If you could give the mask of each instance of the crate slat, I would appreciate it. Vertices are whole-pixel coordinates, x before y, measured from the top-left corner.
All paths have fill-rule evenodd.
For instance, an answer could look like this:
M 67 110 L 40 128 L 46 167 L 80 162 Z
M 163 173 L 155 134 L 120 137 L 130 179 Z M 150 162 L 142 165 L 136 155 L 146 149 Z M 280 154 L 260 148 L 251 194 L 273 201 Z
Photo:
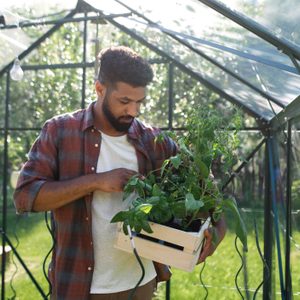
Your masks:
M 168 265 L 190 272 L 192 271 L 196 264 L 202 247 L 204 236 L 204 230 L 210 226 L 210 218 L 208 218 L 199 231 L 195 233 L 187 232 L 162 225 L 154 223 L 149 223 L 154 233 L 150 234 L 142 231 L 142 234 L 160 240 L 160 242 L 149 240 L 139 236 L 135 236 L 134 239 L 135 244 L 138 254 L 142 257 Z M 119 223 L 117 236 L 115 244 L 115 248 L 131 253 L 133 252 L 130 241 L 129 236 L 125 235 L 122 230 L 122 223 Z M 179 247 L 183 248 L 182 250 L 176 249 L 170 246 L 162 244 L 161 240 Z

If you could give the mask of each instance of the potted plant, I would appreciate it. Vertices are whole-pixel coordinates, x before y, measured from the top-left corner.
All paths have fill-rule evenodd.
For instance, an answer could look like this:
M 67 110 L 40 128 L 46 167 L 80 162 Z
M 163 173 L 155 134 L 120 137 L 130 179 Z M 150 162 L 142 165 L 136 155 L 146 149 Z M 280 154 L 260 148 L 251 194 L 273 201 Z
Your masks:
M 220 189 L 211 173 L 214 161 L 218 161 L 223 166 L 219 170 L 219 176 L 229 173 L 236 160 L 236 151 L 238 144 L 237 130 L 232 131 L 229 127 L 240 128 L 241 118 L 238 112 L 233 115 L 230 122 L 224 117 L 206 107 L 190 115 L 188 119 L 187 131 L 179 136 L 169 133 L 179 146 L 179 151 L 176 155 L 165 160 L 161 168 L 150 173 L 144 179 L 137 176 L 131 177 L 124 190 L 124 198 L 134 192 L 138 195 L 128 210 L 117 213 L 110 222 L 121 222 L 117 243 L 117 247 L 126 251 L 131 250 L 128 238 L 128 228 L 131 228 L 136 236 L 135 241 L 141 243 L 139 254 L 149 259 L 158 260 L 157 255 L 152 257 L 149 247 L 154 244 L 156 248 L 152 252 L 161 256 L 160 262 L 172 265 L 179 267 L 176 262 L 184 259 L 176 256 L 177 251 L 170 253 L 170 248 L 190 254 L 188 265 L 180 268 L 191 271 L 196 263 L 200 250 L 203 237 L 203 224 L 208 225 L 207 218 L 210 217 L 214 222 L 218 221 L 222 214 L 228 211 L 234 214 L 236 222 L 235 232 L 243 244 L 247 249 L 247 242 L 245 226 L 239 213 L 235 199 L 227 196 Z M 156 143 L 160 142 L 163 137 L 163 134 L 156 138 Z M 147 254 L 143 254 L 143 248 L 148 248 Z M 183 243 L 191 243 L 190 249 Z M 188 236 L 189 242 L 185 241 L 184 236 Z M 160 235 L 161 230 L 165 233 L 164 237 Z M 179 234 L 179 231 L 185 233 L 185 235 Z M 161 249 L 162 245 L 167 247 Z M 168 231 L 170 227 L 172 231 Z

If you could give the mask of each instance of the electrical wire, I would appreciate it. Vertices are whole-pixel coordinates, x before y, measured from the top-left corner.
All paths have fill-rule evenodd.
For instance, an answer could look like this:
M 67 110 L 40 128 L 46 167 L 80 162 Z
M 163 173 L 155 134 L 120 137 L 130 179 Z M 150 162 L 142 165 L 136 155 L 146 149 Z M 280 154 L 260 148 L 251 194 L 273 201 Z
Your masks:
M 260 246 L 258 237 L 258 233 L 256 219 L 254 216 L 254 224 L 255 240 L 257 249 L 260 257 L 263 263 L 264 267 L 267 271 L 267 278 L 263 278 L 263 279 L 256 289 L 253 296 L 253 300 L 255 300 L 258 292 L 260 288 L 261 288 L 265 281 L 269 280 L 270 276 L 270 271 L 268 266 L 263 256 Z
M 204 270 L 206 265 L 206 261 L 204 260 L 202 267 L 200 271 L 199 276 L 200 282 L 202 286 L 205 290 L 205 294 L 206 293 L 204 297 L 204 300 L 206 300 L 208 298 L 208 294 L 209 294 L 208 290 L 203 280 L 202 275 L 202 274 Z
M 17 294 L 15 289 L 13 285 L 13 281 L 15 277 L 18 272 L 18 266 L 16 263 L 15 259 L 14 252 L 12 252 L 12 262 L 15 269 L 10 279 L 9 285 L 12 291 L 13 295 L 13 296 L 8 299 L 14 300 L 15 299 L 16 299 Z M 17 219 L 15 223 L 14 224 L 13 231 L 13 235 L 16 241 L 16 243 L 14 247 L 16 250 L 18 247 L 20 242 L 16 232 L 18 226 L 21 218 L 23 218 L 19 215 L 16 215 Z
M 238 285 L 238 284 L 237 280 L 240 273 L 244 266 L 244 261 L 242 256 L 239 250 L 237 244 L 238 238 L 236 235 L 235 240 L 235 248 L 240 258 L 242 263 L 239 269 L 236 274 L 235 279 L 235 285 L 238 292 L 243 300 L 244 300 L 244 297 Z
M 47 273 L 46 269 L 46 265 L 47 261 L 55 246 L 55 238 L 51 227 L 49 223 L 48 216 L 48 212 L 46 211 L 44 215 L 46 226 L 51 236 L 52 240 L 52 245 L 50 249 L 46 255 L 43 262 L 43 272 L 44 276 L 46 279 L 49 285 L 49 291 L 47 295 L 48 298 L 51 294 L 52 290 L 52 285 Z
M 127 228 L 131 244 L 132 248 L 133 248 L 133 252 L 138 262 L 140 267 L 141 267 L 142 273 L 142 274 L 139 280 L 136 285 L 131 291 L 128 297 L 128 300 L 133 300 L 133 297 L 138 287 L 143 280 L 145 275 L 145 269 L 140 257 L 138 254 L 138 253 L 135 246 L 134 241 L 131 230 L 130 226 L 128 224 Z

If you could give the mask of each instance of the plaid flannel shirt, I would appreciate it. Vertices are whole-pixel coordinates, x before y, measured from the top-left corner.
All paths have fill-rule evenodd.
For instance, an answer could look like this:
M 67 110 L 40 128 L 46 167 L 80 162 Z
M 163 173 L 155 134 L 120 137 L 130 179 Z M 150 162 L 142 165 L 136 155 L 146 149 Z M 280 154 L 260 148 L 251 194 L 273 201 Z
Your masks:
M 43 184 L 50 181 L 62 181 L 74 178 L 82 175 L 96 172 L 99 153 L 101 146 L 101 133 L 94 128 L 93 108 L 94 102 L 88 108 L 71 113 L 58 116 L 46 122 L 39 136 L 33 145 L 29 153 L 28 160 L 22 169 L 14 196 L 15 206 L 19 213 L 32 211 L 34 201 Z M 53 211 L 53 226 L 55 241 L 55 245 L 52 255 L 52 259 L 49 269 L 49 277 L 52 284 L 52 296 L 58 300 L 88 300 L 94 265 L 94 257 L 92 241 L 91 203 L 93 194 L 89 194 L 82 198 Z M 128 140 L 136 150 L 139 172 L 145 175 L 150 171 L 159 168 L 165 159 L 175 154 L 177 150 L 176 144 L 166 136 L 162 142 L 154 143 L 155 137 L 159 134 L 160 130 L 150 127 L 135 119 L 127 134 Z

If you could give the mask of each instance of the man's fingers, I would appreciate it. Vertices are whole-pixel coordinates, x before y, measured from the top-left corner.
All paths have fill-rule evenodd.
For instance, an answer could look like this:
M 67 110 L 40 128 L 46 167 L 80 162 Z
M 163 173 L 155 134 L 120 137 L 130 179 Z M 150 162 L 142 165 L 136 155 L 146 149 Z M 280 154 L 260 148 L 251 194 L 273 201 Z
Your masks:
M 203 247 L 203 248 L 199 257 L 198 263 L 202 263 L 207 257 L 208 256 L 210 256 L 213 252 L 214 251 L 213 246 L 212 240 L 213 238 L 212 231 L 211 233 L 210 229 L 207 229 L 204 231 L 205 243 Z

